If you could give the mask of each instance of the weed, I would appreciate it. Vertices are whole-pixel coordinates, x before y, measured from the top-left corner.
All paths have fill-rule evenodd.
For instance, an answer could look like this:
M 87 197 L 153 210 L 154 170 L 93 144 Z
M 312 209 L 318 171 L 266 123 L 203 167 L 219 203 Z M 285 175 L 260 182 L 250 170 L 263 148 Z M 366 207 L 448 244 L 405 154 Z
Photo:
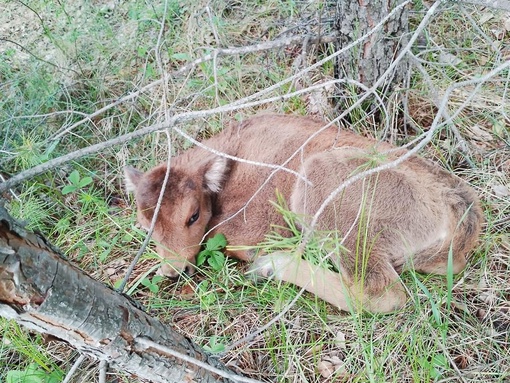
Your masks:
M 218 271 L 224 267 L 226 260 L 225 256 L 222 251 L 227 246 L 227 241 L 224 235 L 219 233 L 213 237 L 209 238 L 206 242 L 204 249 L 199 252 L 197 256 L 197 266 L 202 266 L 206 261 L 210 267 L 211 266 L 213 270 Z
M 203 346 L 205 350 L 209 352 L 214 354 L 223 352 L 225 349 L 225 345 L 221 340 L 220 338 L 216 336 L 212 336 L 209 340 L 207 344 Z
M 3 341 L 0 347 L 0 353 L 7 357 L 3 360 L 7 362 L 13 356 L 12 351 L 15 351 L 25 356 L 29 362 L 19 361 L 16 367 L 7 371 L 4 377 L 6 382 L 13 383 L 53 383 L 60 382 L 63 377 L 63 372 L 52 359 L 52 357 L 39 348 L 40 336 L 34 337 L 24 332 L 16 323 L 12 323 L 0 318 L 0 329 L 3 334 Z
M 93 181 L 91 177 L 88 176 L 81 178 L 79 173 L 76 169 L 69 175 L 68 179 L 70 183 L 70 184 L 66 185 L 62 190 L 62 194 L 64 195 L 78 191 L 88 185 Z
M 151 278 L 146 277 L 141 280 L 141 284 L 149 289 L 153 294 L 157 294 L 158 293 L 160 288 L 159 285 L 165 277 L 157 275 Z
M 49 373 L 36 364 L 32 363 L 27 366 L 24 370 L 11 370 L 7 372 L 5 379 L 6 383 L 58 383 L 62 381 L 63 375 L 60 371 L 53 371 Z

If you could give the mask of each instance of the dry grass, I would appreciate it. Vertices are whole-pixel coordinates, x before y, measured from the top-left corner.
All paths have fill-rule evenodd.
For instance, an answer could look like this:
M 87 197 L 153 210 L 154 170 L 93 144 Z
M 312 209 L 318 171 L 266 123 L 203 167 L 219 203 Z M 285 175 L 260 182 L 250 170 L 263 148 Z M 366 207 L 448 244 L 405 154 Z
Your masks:
M 0 61 L 0 113 L 1 129 L 0 168 L 6 177 L 58 156 L 165 120 L 167 115 L 220 107 L 267 88 L 333 52 L 331 45 L 311 46 L 304 57 L 300 45 L 222 57 L 201 63 L 184 75 L 174 76 L 164 86 L 159 79 L 218 47 L 245 46 L 308 30 L 328 32 L 326 2 L 232 1 L 196 2 L 176 0 L 165 2 L 108 2 L 80 5 L 34 1 L 30 8 L 13 1 L 1 5 L 5 10 L 0 35 L 17 42 L 4 44 Z M 509 73 L 506 69 L 478 87 L 474 84 L 459 88 L 450 95 L 447 112 L 453 117 L 423 153 L 470 182 L 481 195 L 487 220 L 481 242 L 465 272 L 455 278 L 451 292 L 444 278 L 406 273 L 403 278 L 411 295 L 404 310 L 386 317 L 343 313 L 306 293 L 269 329 L 220 355 L 232 370 L 267 382 L 417 382 L 440 381 L 469 382 L 503 382 L 510 379 L 509 333 L 510 319 L 510 140 Z M 143 239 L 143 233 L 135 229 L 132 200 L 123 192 L 121 167 L 127 163 L 146 169 L 167 157 L 166 135 L 155 133 L 68 164 L 29 180 L 6 194 L 9 210 L 45 233 L 77 264 L 105 283 L 117 286 Z M 510 57 L 509 15 L 479 8 L 457 6 L 451 3 L 433 18 L 416 49 L 411 88 L 400 91 L 406 107 L 387 101 L 391 124 L 383 129 L 373 114 L 358 112 L 348 128 L 403 144 L 430 127 L 449 86 L 485 75 Z M 193 279 L 161 283 L 156 295 L 142 284 L 158 264 L 154 252 L 147 250 L 128 283 L 129 293 L 178 330 L 212 351 L 228 347 L 254 332 L 284 310 L 297 294 L 296 287 L 271 283 L 255 285 L 244 277 L 245 265 L 232 262 L 219 274 L 207 268 Z M 193 137 L 202 138 L 219 131 L 226 121 L 267 109 L 277 112 L 320 115 L 330 120 L 338 115 L 330 102 L 331 88 L 191 121 L 181 126 Z M 23 371 L 33 361 L 60 372 L 68 370 L 76 356 L 70 348 L 43 343 L 1 321 L 5 339 L 15 338 L 20 341 L 0 344 L 1 368 Z M 280 96 L 333 78 L 331 61 L 265 96 Z M 65 196 L 60 193 L 74 169 L 94 179 L 91 185 Z M 135 91 L 136 96 L 82 122 L 55 142 L 50 139 L 92 113 Z M 87 364 L 73 378 L 74 383 L 96 381 L 94 364 Z M 174 133 L 173 155 L 191 145 Z M 418 23 L 426 10 L 415 3 L 413 18 Z M 134 377 L 118 375 L 112 381 L 134 381 Z M 47 359 L 38 357 L 40 349 Z

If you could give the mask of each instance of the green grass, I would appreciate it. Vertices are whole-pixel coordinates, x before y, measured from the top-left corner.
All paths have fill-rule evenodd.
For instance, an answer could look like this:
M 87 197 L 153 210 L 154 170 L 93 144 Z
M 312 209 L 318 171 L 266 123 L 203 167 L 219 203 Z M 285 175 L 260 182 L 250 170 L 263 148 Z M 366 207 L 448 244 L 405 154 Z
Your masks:
M 49 350 L 41 346 L 42 340 L 41 335 L 33 335 L 29 334 L 16 323 L 0 318 L 0 329 L 2 330 L 3 338 L 2 344 L 0 344 L 0 353 L 1 359 L 7 366 L 11 366 L 8 371 L 4 374 L 3 379 L 6 383 L 23 382 L 41 382 L 56 383 L 61 381 L 64 373 L 55 360 L 56 355 Z
M 206 262 L 195 277 L 172 282 L 154 277 L 159 258 L 151 248 L 146 250 L 128 284 L 127 292 L 172 326 L 253 378 L 277 382 L 317 382 L 334 381 L 365 382 L 502 382 L 510 378 L 508 301 L 510 273 L 509 201 L 495 190 L 496 185 L 508 186 L 510 173 L 508 71 L 487 84 L 453 121 L 460 134 L 471 146 L 471 153 L 460 155 L 452 125 L 445 127 L 423 154 L 436 160 L 475 186 L 483 200 L 487 223 L 481 243 L 464 274 L 444 278 L 407 272 L 402 276 L 410 297 L 405 309 L 389 316 L 341 312 L 306 292 L 269 328 L 247 342 L 228 348 L 284 311 L 299 291 L 296 287 L 271 281 L 256 284 L 244 274 L 248 265 L 230 260 L 218 271 Z M 28 7 L 13 1 L 4 2 L 5 34 L 17 44 L 1 41 L 0 69 L 0 169 L 4 178 L 75 150 L 163 121 L 164 115 L 212 108 L 230 103 L 264 89 L 296 72 L 292 66 L 300 51 L 300 46 L 218 58 L 198 65 L 189 75 L 172 77 L 166 86 L 156 85 L 88 120 L 83 117 L 162 78 L 163 72 L 172 72 L 211 51 L 211 47 L 243 46 L 278 37 L 287 29 L 303 23 L 316 7 L 324 11 L 325 5 L 295 1 L 210 1 L 210 11 L 192 1 L 147 2 L 139 0 L 101 5 L 33 0 Z M 70 260 L 110 286 L 118 286 L 145 236 L 136 226 L 133 200 L 123 191 L 122 166 L 128 163 L 146 170 L 165 158 L 169 150 L 175 155 L 191 145 L 176 135 L 170 150 L 164 134 L 154 134 L 74 161 L 30 179 L 4 195 L 10 212 L 47 236 Z M 428 129 L 435 113 L 434 97 L 441 97 L 450 84 L 483 75 L 507 57 L 508 33 L 499 41 L 492 34 L 503 25 L 504 17 L 496 13 L 484 23 L 480 12 L 450 8 L 439 13 L 424 35 L 423 49 L 415 52 L 429 78 L 415 70 L 408 95 L 408 108 L 413 129 L 402 130 L 401 117 L 385 131 L 360 107 L 348 116 L 353 130 L 403 144 L 411 140 L 414 134 Z M 52 382 L 66 374 L 76 357 L 71 348 L 23 330 L 16 324 L 0 318 L 0 382 Z M 306 95 L 189 122 L 180 126 L 194 137 L 204 138 L 221 130 L 225 122 L 263 110 L 308 115 L 312 107 Z M 260 251 L 282 248 L 297 249 L 301 235 L 292 222 L 300 217 L 287 216 L 290 229 L 297 237 L 289 239 L 270 232 Z M 322 263 L 321 255 L 340 247 L 333 232 L 311 240 L 306 255 Z M 301 86 L 332 78 L 332 61 L 309 73 L 301 84 L 286 85 L 271 94 L 282 96 Z M 72 381 L 96 381 L 96 365 L 85 363 Z M 448 106 L 451 114 L 461 107 L 472 87 L 454 93 Z M 332 45 L 311 49 L 306 65 L 332 52 Z M 334 118 L 340 113 L 327 103 L 321 105 L 326 118 Z M 319 373 L 328 366 L 339 370 L 333 378 L 325 379 Z M 456 63 L 445 64 L 440 50 L 462 60 Z M 422 19 L 418 11 L 412 25 Z M 119 374 L 120 381 L 134 381 Z M 70 131 L 64 130 L 83 120 Z

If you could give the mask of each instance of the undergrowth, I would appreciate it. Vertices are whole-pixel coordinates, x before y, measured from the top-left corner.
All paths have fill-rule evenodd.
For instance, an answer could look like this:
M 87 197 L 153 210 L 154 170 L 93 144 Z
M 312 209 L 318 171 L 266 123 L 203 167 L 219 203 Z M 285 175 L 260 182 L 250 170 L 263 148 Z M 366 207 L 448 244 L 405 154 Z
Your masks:
M 482 240 L 465 273 L 447 278 L 407 272 L 402 277 L 410 297 L 405 309 L 388 316 L 341 312 L 306 292 L 266 330 L 247 340 L 242 340 L 284 311 L 300 291 L 296 287 L 271 281 L 255 284 L 245 273 L 248 265 L 217 255 L 222 243 L 212 245 L 197 275 L 171 282 L 153 275 L 160 261 L 154 251 L 148 248 L 130 278 L 127 293 L 143 303 L 147 309 L 243 374 L 264 381 L 291 382 L 422 382 L 445 381 L 472 382 L 504 382 L 510 378 L 509 335 L 510 203 L 509 199 L 510 145 L 507 71 L 485 84 L 471 97 L 474 85 L 461 88 L 449 99 L 450 114 L 465 106 L 422 153 L 471 183 L 482 198 L 487 221 Z M 302 48 L 298 45 L 204 61 L 186 75 L 171 76 L 165 86 L 156 81 L 216 48 L 248 45 L 309 28 L 329 29 L 327 2 L 277 1 L 212 1 L 207 5 L 185 0 L 75 3 L 36 0 L 26 4 L 14 1 L 3 2 L 0 48 L 0 172 L 4 179 L 51 159 L 164 120 L 168 114 L 219 107 L 266 88 L 294 73 Z M 136 226 L 133 201 L 123 190 L 122 167 L 130 163 L 144 170 L 192 145 L 174 133 L 171 149 L 164 134 L 155 133 L 79 159 L 32 178 L 3 195 L 10 213 L 46 235 L 70 260 L 107 285 L 118 286 L 146 234 Z M 435 99 L 440 99 L 451 84 L 483 75 L 510 57 L 508 15 L 485 9 L 452 6 L 439 12 L 414 53 L 423 70 L 414 70 L 405 98 L 406 110 L 396 110 L 394 123 L 382 130 L 374 116 L 358 109 L 350 118 L 350 130 L 403 144 L 429 127 L 437 109 Z M 59 382 L 77 357 L 70 347 L 23 330 L 16 324 L 0 318 L 0 382 Z M 266 110 L 284 113 L 321 115 L 328 120 L 337 116 L 327 92 L 294 97 L 265 105 L 195 120 L 180 127 L 193 137 L 203 139 L 221 130 L 226 122 Z M 300 243 L 300 232 L 294 224 L 296 217 L 287 216 L 293 239 L 270 232 L 258 250 L 264 252 L 285 248 L 293 252 Z M 280 88 L 271 94 L 282 96 L 306 84 L 318 83 L 334 76 L 331 62 L 309 73 L 305 79 Z M 310 243 L 307 253 L 312 258 L 341 246 L 331 233 Z M 310 46 L 304 62 L 308 65 L 332 52 L 333 45 Z M 90 361 L 71 380 L 75 382 L 96 381 L 96 365 Z M 129 101 L 118 103 L 99 115 L 94 112 L 130 94 L 136 94 Z M 416 1 L 414 16 L 418 23 L 427 7 Z M 117 381 L 135 381 L 118 372 Z M 460 143 L 465 141 L 468 150 L 461 151 Z

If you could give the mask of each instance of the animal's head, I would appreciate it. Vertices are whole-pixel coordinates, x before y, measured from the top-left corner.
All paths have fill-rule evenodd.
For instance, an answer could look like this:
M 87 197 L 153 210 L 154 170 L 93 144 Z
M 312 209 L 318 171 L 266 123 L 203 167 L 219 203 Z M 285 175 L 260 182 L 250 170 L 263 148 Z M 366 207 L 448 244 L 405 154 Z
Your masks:
M 182 163 L 181 158 L 172 159 L 169 176 L 163 196 L 160 210 L 156 220 L 153 237 L 156 242 L 156 251 L 165 261 L 158 273 L 171 277 L 176 277 L 182 272 L 193 274 L 196 256 L 200 249 L 200 244 L 213 213 L 213 196 L 220 191 L 225 181 L 229 168 L 229 161 L 222 157 L 211 156 L 197 163 Z M 134 193 L 137 206 L 137 220 L 144 229 L 150 227 L 166 174 L 167 168 L 166 164 L 162 164 L 145 173 L 141 172 L 131 167 L 125 167 L 125 182 L 127 191 Z

